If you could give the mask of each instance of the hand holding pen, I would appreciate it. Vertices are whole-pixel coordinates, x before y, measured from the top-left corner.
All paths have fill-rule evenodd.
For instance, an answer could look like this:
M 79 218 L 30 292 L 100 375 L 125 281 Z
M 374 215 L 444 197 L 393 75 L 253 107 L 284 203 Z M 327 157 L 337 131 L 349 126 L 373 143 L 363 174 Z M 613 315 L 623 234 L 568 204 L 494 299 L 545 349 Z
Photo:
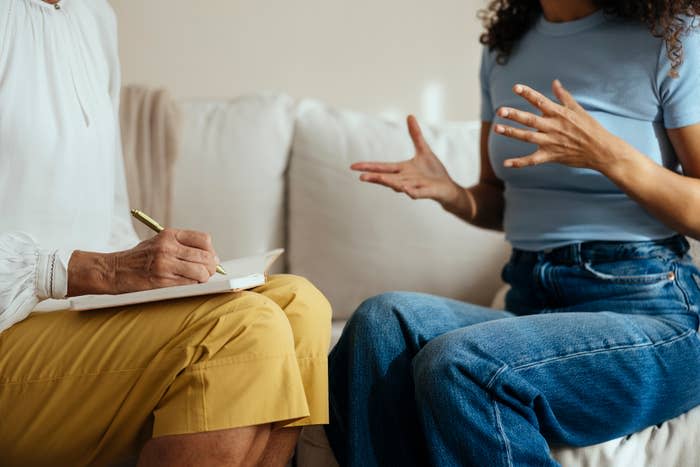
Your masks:
M 80 251 L 73 252 L 68 265 L 68 296 L 95 294 L 118 294 L 173 286 L 194 284 L 207 282 L 216 272 L 219 260 L 213 247 L 210 235 L 202 232 L 164 228 L 151 219 L 154 230 L 159 230 L 158 235 L 143 241 L 131 249 L 112 253 L 103 253 Z
M 143 212 L 139 210 L 133 209 L 131 211 L 132 216 L 151 229 L 157 233 L 159 233 L 165 230 L 159 223 Z M 222 266 L 217 264 L 216 268 L 216 272 L 225 275 L 226 273 Z M 211 243 L 211 240 L 208 241 Z

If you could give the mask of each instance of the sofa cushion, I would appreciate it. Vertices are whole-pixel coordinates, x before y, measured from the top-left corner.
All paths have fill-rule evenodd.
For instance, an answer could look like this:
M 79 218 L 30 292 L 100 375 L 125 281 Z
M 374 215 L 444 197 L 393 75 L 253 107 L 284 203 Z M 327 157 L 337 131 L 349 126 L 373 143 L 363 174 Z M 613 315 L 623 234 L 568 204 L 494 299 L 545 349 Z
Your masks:
M 658 426 L 653 426 L 635 434 L 596 445 L 581 448 L 561 447 L 553 449 L 552 454 L 564 467 L 695 467 L 699 465 L 695 442 L 700 441 L 700 406 L 689 412 Z M 337 463 L 322 427 L 314 426 L 305 428 L 301 435 L 297 451 L 297 466 L 302 467 L 338 467 Z
M 507 251 L 502 235 L 475 228 L 447 213 L 436 203 L 428 200 L 414 201 L 385 188 L 358 182 L 358 175 L 349 170 L 350 163 L 362 160 L 396 161 L 413 155 L 412 145 L 403 122 L 394 122 L 353 112 L 334 110 L 316 101 L 305 101 L 299 105 L 289 171 L 289 272 L 308 277 L 326 294 L 333 305 L 335 318 L 347 318 L 364 299 L 387 290 L 410 290 L 427 292 L 488 305 L 500 284 L 499 276 Z M 425 135 L 450 172 L 461 183 L 467 185 L 477 180 L 479 167 L 478 145 L 479 137 L 478 123 L 425 127 Z
M 230 100 L 190 100 L 183 102 L 184 131 L 182 156 L 175 165 L 173 212 L 173 225 L 211 232 L 217 253 L 223 260 L 247 255 L 285 246 L 285 193 L 284 178 L 291 146 L 295 103 L 290 97 L 282 95 L 267 95 L 261 94 L 242 97 Z M 283 267 L 283 262 L 277 262 L 277 271 Z

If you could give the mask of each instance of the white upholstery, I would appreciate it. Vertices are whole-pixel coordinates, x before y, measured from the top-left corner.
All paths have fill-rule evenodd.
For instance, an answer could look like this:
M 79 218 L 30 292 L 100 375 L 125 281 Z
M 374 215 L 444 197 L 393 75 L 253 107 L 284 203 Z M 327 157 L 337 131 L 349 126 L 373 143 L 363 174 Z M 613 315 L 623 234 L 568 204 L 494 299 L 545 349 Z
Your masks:
M 363 160 L 396 161 L 411 157 L 414 152 L 405 124 L 347 111 L 336 111 L 319 102 L 305 101 L 300 106 L 296 124 L 289 174 L 289 272 L 306 276 L 326 293 L 333 306 L 335 318 L 347 318 L 365 298 L 389 290 L 410 290 L 428 292 L 488 305 L 500 283 L 499 275 L 507 249 L 502 235 L 472 227 L 445 212 L 437 203 L 430 201 L 414 201 L 385 188 L 358 182 L 358 175 L 348 170 L 351 163 Z M 447 167 L 462 183 L 471 184 L 477 179 L 479 167 L 478 146 L 479 124 L 471 123 L 423 129 L 426 137 Z
M 285 174 L 292 139 L 295 103 L 291 98 L 281 95 L 253 95 L 230 100 L 190 101 L 183 103 L 184 128 L 182 157 L 176 162 L 174 178 L 173 226 L 204 230 L 212 234 L 214 245 L 222 260 L 258 253 L 285 246 Z M 277 266 L 278 270 L 284 266 L 281 261 Z
M 662 425 L 650 427 L 630 437 L 621 438 L 597 445 L 584 448 L 553 448 L 553 454 L 563 467 L 694 467 L 700 465 L 695 444 L 700 438 L 700 407 L 692 411 Z M 300 467 L 338 467 L 322 427 L 310 427 L 303 430 L 297 453 L 297 462 Z
M 398 289 L 419 290 L 489 304 L 501 285 L 498 276 L 507 251 L 501 236 L 468 227 L 430 202 L 414 202 L 387 189 L 361 184 L 347 168 L 353 160 L 397 160 L 411 155 L 412 150 L 402 122 L 396 123 L 356 113 L 330 109 L 319 102 L 305 101 L 298 105 L 287 96 L 255 95 L 232 100 L 184 102 L 185 131 L 183 156 L 175 167 L 174 225 L 208 230 L 213 234 L 215 245 L 224 259 L 281 246 L 287 247 L 288 271 L 309 276 L 330 299 L 335 309 L 334 336 L 338 337 L 344 321 L 362 299 L 383 291 Z M 700 440 L 700 408 L 683 416 L 629 437 L 582 449 L 557 449 L 555 453 L 565 467 L 681 467 L 700 466 L 694 447 Z M 426 130 L 426 135 L 451 171 L 463 184 L 475 180 L 478 167 L 478 123 L 444 125 Z M 298 463 L 301 467 L 331 467 L 334 461 L 322 430 L 305 431 L 299 450 Z

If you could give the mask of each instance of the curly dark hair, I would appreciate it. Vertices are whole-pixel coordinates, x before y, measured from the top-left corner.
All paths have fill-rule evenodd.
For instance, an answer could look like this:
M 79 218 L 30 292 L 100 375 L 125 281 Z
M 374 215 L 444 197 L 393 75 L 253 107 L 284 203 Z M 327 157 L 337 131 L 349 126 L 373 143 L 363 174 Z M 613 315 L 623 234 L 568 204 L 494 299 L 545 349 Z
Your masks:
M 664 39 L 668 57 L 672 64 L 671 76 L 678 76 L 678 70 L 683 62 L 683 48 L 681 36 L 695 26 L 692 21 L 688 21 L 688 17 L 693 18 L 700 13 L 700 0 L 594 0 L 595 4 L 604 10 L 606 14 L 631 21 L 638 21 L 646 25 L 655 36 Z M 501 64 L 506 63 L 516 44 L 535 23 L 542 13 L 540 0 L 492 0 L 488 6 L 478 13 L 486 30 L 480 37 L 480 42 L 497 52 L 496 61 Z

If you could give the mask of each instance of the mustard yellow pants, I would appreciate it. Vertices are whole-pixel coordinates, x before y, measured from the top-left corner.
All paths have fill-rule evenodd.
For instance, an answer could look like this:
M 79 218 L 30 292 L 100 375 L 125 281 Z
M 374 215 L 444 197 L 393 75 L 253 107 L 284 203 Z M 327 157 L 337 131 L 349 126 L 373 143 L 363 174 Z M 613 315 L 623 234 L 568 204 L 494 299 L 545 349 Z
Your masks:
M 0 334 L 0 466 L 61 466 L 110 465 L 135 456 L 148 438 L 274 423 L 275 428 L 328 423 L 327 386 L 327 353 L 329 344 L 331 311 L 327 301 L 313 285 L 298 276 L 272 276 L 266 285 L 249 292 L 208 296 L 89 312 L 67 311 L 43 314 L 36 313 Z

